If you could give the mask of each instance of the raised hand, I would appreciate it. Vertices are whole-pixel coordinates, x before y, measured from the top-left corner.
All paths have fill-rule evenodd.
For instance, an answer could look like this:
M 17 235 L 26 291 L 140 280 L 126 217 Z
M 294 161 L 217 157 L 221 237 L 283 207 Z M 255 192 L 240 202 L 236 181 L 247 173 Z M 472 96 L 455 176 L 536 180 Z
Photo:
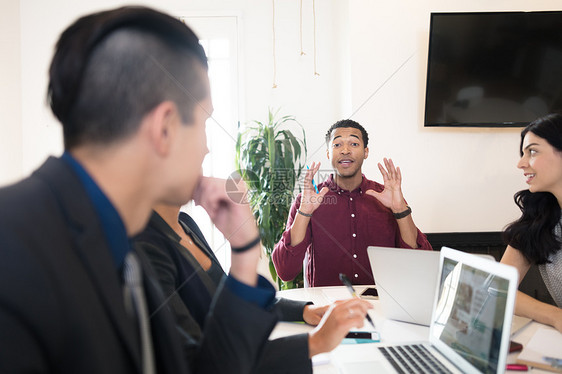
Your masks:
M 304 182 L 300 205 L 299 210 L 306 214 L 311 214 L 320 206 L 322 202 L 324 197 L 329 190 L 327 187 L 323 187 L 317 194 L 312 182 L 313 179 L 320 167 L 321 163 L 317 163 L 317 164 L 313 162 L 311 168 L 306 172 Z
M 396 213 L 401 212 L 407 209 L 406 203 L 402 193 L 401 186 L 402 178 L 400 168 L 394 166 L 392 159 L 383 158 L 385 168 L 379 162 L 378 167 L 383 177 L 384 187 L 383 192 L 377 192 L 373 190 L 367 190 L 366 194 L 374 197 L 382 203 L 386 207 Z

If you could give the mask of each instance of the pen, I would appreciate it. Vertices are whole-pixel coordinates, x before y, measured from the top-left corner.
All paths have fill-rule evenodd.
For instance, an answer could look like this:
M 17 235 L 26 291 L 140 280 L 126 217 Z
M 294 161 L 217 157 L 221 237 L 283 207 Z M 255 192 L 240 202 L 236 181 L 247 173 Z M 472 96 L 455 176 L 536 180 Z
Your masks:
M 316 192 L 317 193 L 319 193 L 317 186 L 313 178 L 312 179 L 311 181 Z M 307 170 L 309 170 L 309 166 L 307 164 Z
M 506 366 L 506 370 L 521 371 L 528 371 L 528 366 L 523 364 L 507 364 Z
M 346 275 L 340 272 L 339 277 L 341 281 L 347 288 L 353 297 L 359 298 L 354 289 L 350 281 Z M 369 314 L 366 314 L 366 318 L 375 329 L 376 329 L 375 325 Z

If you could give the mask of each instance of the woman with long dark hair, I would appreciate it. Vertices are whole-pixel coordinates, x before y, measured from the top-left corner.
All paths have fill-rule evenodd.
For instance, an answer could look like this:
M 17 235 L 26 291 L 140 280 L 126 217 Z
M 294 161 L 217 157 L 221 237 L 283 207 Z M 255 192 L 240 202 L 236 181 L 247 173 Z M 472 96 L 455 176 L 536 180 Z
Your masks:
M 521 281 L 532 264 L 536 264 L 547 287 L 557 307 L 539 301 L 518 291 L 515 313 L 554 327 L 562 333 L 562 222 L 561 218 L 562 196 L 562 114 L 551 114 L 533 121 L 522 131 L 520 149 L 521 158 L 516 166 L 524 172 L 529 189 L 517 192 L 514 198 L 522 213 L 520 218 L 507 226 L 504 235 L 508 246 L 500 262 L 514 266 L 518 269 Z

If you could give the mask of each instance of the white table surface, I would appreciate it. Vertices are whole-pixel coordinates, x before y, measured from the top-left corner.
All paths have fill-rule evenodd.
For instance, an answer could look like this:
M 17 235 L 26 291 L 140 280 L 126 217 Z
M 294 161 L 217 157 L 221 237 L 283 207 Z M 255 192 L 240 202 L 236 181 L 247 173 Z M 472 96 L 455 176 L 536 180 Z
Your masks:
M 353 361 L 368 361 L 373 351 L 381 344 L 414 342 L 427 340 L 429 336 L 429 327 L 386 319 L 380 309 L 378 300 L 369 300 L 375 308 L 369 312 L 381 337 L 381 343 L 340 345 L 330 353 L 318 355 L 313 358 L 314 374 L 338 374 L 337 364 L 338 360 Z M 311 301 L 318 305 L 325 305 L 341 299 L 347 299 L 351 297 L 346 288 L 341 286 L 327 287 L 305 288 L 279 291 L 278 296 L 290 299 L 307 301 Z M 270 339 L 310 331 L 313 327 L 301 324 L 280 322 L 272 333 Z M 533 321 L 515 334 L 511 339 L 524 345 L 529 341 L 537 329 L 546 326 Z M 513 353 L 508 356 L 507 363 L 515 363 L 518 353 Z M 531 367 L 527 373 L 551 373 L 549 372 Z M 355 286 L 356 291 L 359 295 L 367 286 Z M 506 371 L 506 373 L 525 373 L 518 371 Z

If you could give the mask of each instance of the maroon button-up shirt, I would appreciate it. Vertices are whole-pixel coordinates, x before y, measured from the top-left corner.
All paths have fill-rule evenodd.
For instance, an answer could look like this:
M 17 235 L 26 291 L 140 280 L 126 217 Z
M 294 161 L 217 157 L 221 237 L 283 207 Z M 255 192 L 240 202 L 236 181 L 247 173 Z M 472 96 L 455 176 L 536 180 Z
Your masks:
M 402 240 L 397 222 L 390 210 L 383 205 L 375 198 L 364 193 L 370 189 L 380 192 L 384 189 L 383 185 L 363 177 L 361 185 L 352 192 L 338 188 L 331 175 L 327 181 L 319 185 L 317 189 L 327 186 L 330 190 L 325 196 L 322 204 L 314 212 L 306 232 L 304 240 L 296 246 L 291 246 L 290 230 L 300 205 L 301 195 L 299 194 L 292 206 L 283 236 L 272 253 L 272 259 L 278 274 L 284 280 L 292 280 L 303 268 L 303 262 L 306 254 L 305 269 L 305 276 L 310 286 L 340 286 L 339 273 L 345 273 L 354 284 L 375 284 L 367 253 L 367 246 L 412 248 Z M 418 249 L 433 250 L 425 235 L 418 230 L 417 243 Z

